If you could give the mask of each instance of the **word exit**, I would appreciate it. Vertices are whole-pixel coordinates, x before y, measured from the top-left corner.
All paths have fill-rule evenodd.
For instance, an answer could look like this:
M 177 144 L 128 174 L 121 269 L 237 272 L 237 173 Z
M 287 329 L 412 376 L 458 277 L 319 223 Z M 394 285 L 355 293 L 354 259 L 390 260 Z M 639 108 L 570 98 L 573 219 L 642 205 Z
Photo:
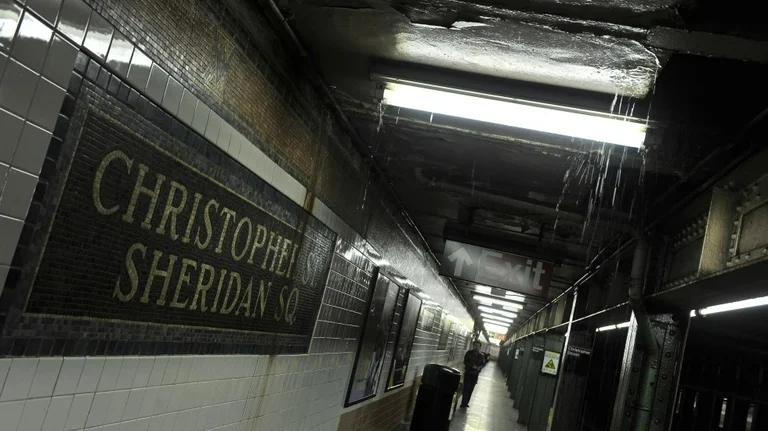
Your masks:
M 447 276 L 536 296 L 547 297 L 549 285 L 554 267 L 552 263 L 482 247 L 457 242 L 448 240 L 441 261 L 441 274 Z

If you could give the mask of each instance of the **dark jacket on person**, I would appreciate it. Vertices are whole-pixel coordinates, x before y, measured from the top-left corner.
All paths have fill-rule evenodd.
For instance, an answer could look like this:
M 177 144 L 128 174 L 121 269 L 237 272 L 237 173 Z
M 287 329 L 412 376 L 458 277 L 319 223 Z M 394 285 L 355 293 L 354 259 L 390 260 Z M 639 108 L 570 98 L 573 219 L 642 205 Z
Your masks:
M 479 370 L 474 369 L 474 367 L 481 367 L 485 365 L 485 358 L 484 354 L 478 351 L 470 350 L 466 352 L 464 359 L 465 374 L 479 374 Z

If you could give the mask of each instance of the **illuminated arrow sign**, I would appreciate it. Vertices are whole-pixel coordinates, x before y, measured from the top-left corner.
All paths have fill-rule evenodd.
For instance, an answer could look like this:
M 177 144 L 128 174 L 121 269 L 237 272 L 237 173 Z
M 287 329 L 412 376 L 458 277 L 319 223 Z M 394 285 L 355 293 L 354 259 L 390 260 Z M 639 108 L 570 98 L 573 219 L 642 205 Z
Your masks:
M 444 275 L 530 295 L 547 297 L 549 285 L 554 267 L 553 263 L 481 247 L 448 240 L 441 261 L 440 273 Z
M 448 260 L 455 264 L 454 274 L 452 274 L 456 277 L 460 277 L 465 263 L 471 265 L 473 261 L 467 251 L 462 247 L 460 247 L 454 252 L 448 256 Z

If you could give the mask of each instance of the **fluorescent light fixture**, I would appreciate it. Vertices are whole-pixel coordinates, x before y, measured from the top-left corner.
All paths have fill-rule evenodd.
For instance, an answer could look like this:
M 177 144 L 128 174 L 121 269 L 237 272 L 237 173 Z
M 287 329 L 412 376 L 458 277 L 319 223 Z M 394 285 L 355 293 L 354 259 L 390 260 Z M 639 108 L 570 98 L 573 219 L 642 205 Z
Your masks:
M 512 318 L 518 317 L 517 316 L 517 314 L 502 310 L 497 309 L 490 307 L 481 305 L 477 307 L 482 311 L 484 311 L 492 314 L 496 314 L 507 317 Z
M 722 304 L 703 308 L 697 311 L 702 316 L 719 313 L 744 309 L 768 305 L 768 296 L 764 296 L 740 301 Z M 697 312 L 693 309 L 690 314 L 691 317 L 695 317 Z
M 475 287 L 475 291 L 477 292 L 486 294 L 490 295 L 492 292 L 492 288 L 488 286 L 484 286 L 478 285 Z
M 511 325 L 512 324 L 501 322 L 497 322 L 489 320 L 484 320 L 483 323 L 485 325 L 492 325 L 505 328 L 509 328 Z
M 474 295 L 473 298 L 479 302 L 482 302 L 488 304 L 495 304 L 504 306 L 505 309 L 516 310 L 522 309 L 525 306 L 503 299 L 497 298 L 479 295 Z
M 507 320 L 501 320 L 494 316 L 490 316 L 492 317 L 482 317 L 483 322 L 491 323 L 496 324 L 507 326 L 511 325 L 512 322 Z
M 503 297 L 493 295 L 492 291 L 492 287 L 480 285 L 476 285 L 474 289 L 475 292 L 503 300 L 516 301 L 521 303 L 525 303 L 525 297 L 519 294 L 507 291 Z
M 492 321 L 507 325 L 512 323 L 513 319 L 506 319 L 502 317 L 493 315 L 488 315 L 490 316 L 483 316 L 482 319 L 484 321 Z
M 616 329 L 628 328 L 630 326 L 630 322 L 628 321 L 629 322 L 625 322 L 617 324 L 600 327 L 596 329 L 596 332 L 604 332 Z
M 485 329 L 492 332 L 497 333 L 506 334 L 508 329 L 508 328 L 502 326 L 498 326 L 490 324 L 484 324 Z
M 396 78 L 378 77 L 388 81 L 383 94 L 383 104 L 509 126 L 637 148 L 643 147 L 647 127 L 645 123 L 625 116 L 613 115 L 529 101 L 414 82 Z
M 488 318 L 493 319 L 504 322 L 510 323 L 514 322 L 512 318 L 503 317 L 489 313 L 482 312 L 481 315 L 484 318 Z

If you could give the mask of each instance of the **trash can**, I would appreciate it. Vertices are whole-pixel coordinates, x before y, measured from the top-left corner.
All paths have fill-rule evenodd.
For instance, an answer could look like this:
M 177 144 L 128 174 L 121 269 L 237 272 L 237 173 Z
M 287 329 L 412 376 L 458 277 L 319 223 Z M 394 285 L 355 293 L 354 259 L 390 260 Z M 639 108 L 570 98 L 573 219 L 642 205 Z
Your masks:
M 424 367 L 421 384 L 418 393 L 410 427 L 411 431 L 434 430 L 448 430 L 450 422 L 450 415 L 455 393 L 458 389 L 461 377 L 461 373 L 456 369 L 437 364 L 429 364 Z

